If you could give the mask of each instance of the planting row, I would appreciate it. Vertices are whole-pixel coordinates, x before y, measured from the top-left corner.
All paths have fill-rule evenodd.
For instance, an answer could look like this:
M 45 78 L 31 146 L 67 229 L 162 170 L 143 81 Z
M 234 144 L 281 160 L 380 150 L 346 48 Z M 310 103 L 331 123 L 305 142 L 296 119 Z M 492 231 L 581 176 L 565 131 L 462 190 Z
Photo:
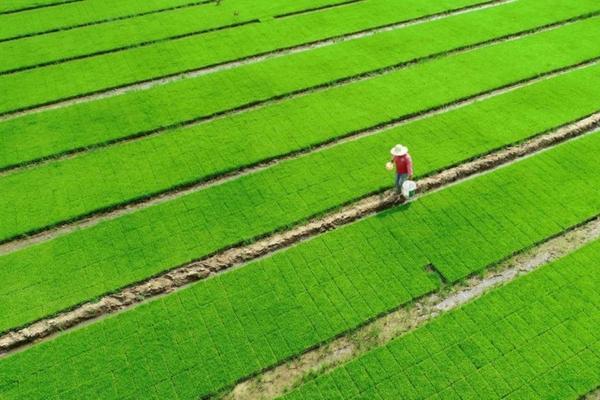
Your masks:
M 176 7 L 183 7 L 204 2 L 200 0 L 166 0 L 132 1 L 125 2 L 114 0 L 86 0 L 84 1 L 70 2 L 61 6 L 40 8 L 26 12 L 0 15 L 0 40 L 34 34 L 77 26 L 84 24 L 91 24 L 101 21 L 122 18 L 142 13 L 159 12 L 164 9 L 170 9 Z M 15 8 L 16 3 L 22 8 L 27 7 L 24 1 L 9 1 L 1 2 L 0 9 L 11 7 Z M 38 5 L 45 2 L 40 0 L 29 1 Z M 10 7 L 7 3 L 13 3 Z
M 434 3 L 424 3 L 414 0 L 403 3 L 401 7 L 392 0 L 367 0 L 343 7 L 330 9 L 322 12 L 303 14 L 288 18 L 270 20 L 259 24 L 250 24 L 233 29 L 213 32 L 198 36 L 193 36 L 129 50 L 25 71 L 18 73 L 0 76 L 0 92 L 11 93 L 11 96 L 0 97 L 0 114 L 45 103 L 173 74 L 239 59 L 253 55 L 350 33 L 481 2 L 481 0 L 441 0 Z
M 222 390 L 240 379 L 284 360 L 439 287 L 438 277 L 425 271 L 424 266 L 432 262 L 450 282 L 464 277 L 600 212 L 600 199 L 595 195 L 600 179 L 597 155 L 600 150 L 600 134 L 593 134 L 524 160 L 492 173 L 467 181 L 351 225 L 320 236 L 267 258 L 71 332 L 8 357 L 0 362 L 0 396 L 5 399 L 134 398 L 168 398 L 195 399 Z M 90 284 L 126 272 L 126 267 L 90 277 L 80 284 Z M 164 248 L 176 253 L 180 249 L 166 244 Z M 129 230 L 129 238 L 142 233 Z M 123 239 L 114 237 L 116 247 Z
M 64 3 L 69 3 L 73 0 L 5 0 L 0 3 L 0 14 L 10 13 L 14 13 L 32 9 L 33 8 L 47 6 L 58 5 Z M 81 1 L 83 0 L 76 0 Z
M 417 162 L 416 173 L 421 176 L 527 138 L 586 115 L 598 109 L 598 66 L 593 70 L 580 71 L 443 114 L 403 126 L 379 135 L 368 137 L 285 162 L 261 172 L 249 175 L 40 244 L 0 257 L 0 272 L 3 277 L 0 287 L 0 331 L 27 323 L 195 259 L 201 258 L 218 250 L 295 223 L 389 186 L 393 177 L 382 168 L 391 145 L 398 142 L 407 143 Z M 595 212 L 594 204 L 590 202 L 588 211 Z
M 481 11 L 473 12 L 329 46 L 202 76 L 144 90 L 27 116 L 0 123 L 0 169 L 9 166 L 96 144 L 138 135 L 161 127 L 168 126 L 288 93 L 437 53 L 443 52 L 580 15 L 596 8 L 595 0 L 584 0 L 575 4 L 567 0 L 554 0 L 552 8 L 543 0 L 523 0 Z M 294 70 L 294 79 L 290 79 L 289 70 Z
M 283 3 L 264 1 L 255 2 L 247 1 L 225 2 L 217 6 L 213 3 L 202 3 L 195 6 L 102 24 L 26 38 L 19 40 L 0 43 L 0 53 L 5 55 L 0 61 L 0 73 L 54 62 L 76 57 L 82 57 L 121 50 L 125 48 L 151 44 L 156 41 L 177 39 L 183 36 L 196 35 L 207 31 L 255 22 L 259 22 L 259 18 L 269 18 L 280 14 L 293 13 L 343 2 L 347 0 L 306 0 Z
M 0 179 L 0 217 L 4 222 L 0 227 L 0 237 L 4 239 L 43 228 L 190 182 L 196 181 L 283 154 L 312 146 L 360 130 L 445 104 L 591 58 L 600 56 L 600 32 L 597 28 L 600 16 L 536 35 L 421 64 L 370 79 L 299 97 L 250 112 L 135 142 L 114 146 L 78 157 L 11 174 Z M 597 102 L 590 100 L 589 113 L 598 108 Z M 531 54 L 541 55 L 532 59 Z M 449 76 L 458 77 L 450 81 Z
M 600 310 L 600 276 L 595 266 L 600 264 L 600 242 L 595 242 L 583 249 L 491 293 L 456 311 L 444 315 L 425 326 L 302 386 L 283 398 L 292 400 L 329 399 L 472 399 L 578 399 L 600 384 Z

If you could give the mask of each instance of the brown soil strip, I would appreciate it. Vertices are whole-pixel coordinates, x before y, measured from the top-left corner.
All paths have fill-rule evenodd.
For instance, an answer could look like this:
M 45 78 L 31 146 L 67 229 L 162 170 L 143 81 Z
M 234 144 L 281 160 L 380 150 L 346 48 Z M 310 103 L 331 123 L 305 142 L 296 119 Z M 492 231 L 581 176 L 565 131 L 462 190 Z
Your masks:
M 476 275 L 459 284 L 444 287 L 438 291 L 406 306 L 401 307 L 371 322 L 324 345 L 318 347 L 247 380 L 240 383 L 218 397 L 229 400 L 271 399 L 282 395 L 297 386 L 317 376 L 359 356 L 377 347 L 383 346 L 396 338 L 416 329 L 432 319 L 479 297 L 491 289 L 496 288 L 568 254 L 580 248 L 589 242 L 600 239 L 600 217 L 531 249 L 512 257 L 480 275 Z
M 0 11 L 0 15 L 5 15 L 19 13 L 27 11 L 35 10 L 43 8 L 47 8 L 60 6 L 72 3 L 82 2 L 85 0 L 67 0 L 63 1 L 57 2 L 54 3 L 27 7 L 16 9 L 5 11 Z
M 46 318 L 19 329 L 0 335 L 0 354 L 6 354 L 59 333 L 63 331 L 135 306 L 149 299 L 175 291 L 195 282 L 271 254 L 275 251 L 294 245 L 319 234 L 353 222 L 400 203 L 401 199 L 391 191 L 385 191 L 365 198 L 331 213 L 285 231 L 266 236 L 249 245 L 240 245 L 176 268 L 172 270 L 103 297 L 98 300 L 82 304 L 51 317 Z M 508 165 L 518 159 L 574 138 L 580 137 L 598 127 L 599 115 L 594 116 L 514 146 L 503 149 L 454 167 L 442 171 L 419 181 L 418 191 L 422 195 L 461 180 Z
M 531 31 L 523 32 L 508 36 L 499 37 L 475 44 L 437 53 L 378 69 L 298 90 L 279 95 L 263 100 L 255 101 L 232 108 L 205 115 L 144 131 L 140 131 L 126 136 L 86 146 L 75 148 L 44 157 L 6 166 L 0 168 L 0 176 L 51 163 L 76 157 L 86 153 L 103 149 L 114 145 L 133 142 L 155 136 L 173 133 L 177 128 L 190 128 L 202 124 L 213 122 L 220 119 L 255 110 L 296 98 L 312 94 L 369 79 L 415 65 L 436 59 L 475 50 L 489 45 L 518 39 L 531 34 L 553 29 L 567 25 L 575 21 L 570 20 L 566 22 L 562 21 L 551 27 L 540 27 Z M 594 14 L 600 16 L 600 11 Z M 583 19 L 591 17 L 586 15 Z
M 125 20 L 144 16 L 187 8 L 208 4 L 217 2 L 214 0 L 203 0 L 186 4 L 164 8 L 138 13 L 105 19 L 57 28 L 36 32 L 14 36 L 6 38 L 0 39 L 0 43 L 4 42 L 15 41 L 21 39 L 53 33 L 67 31 L 85 27 L 87 27 Z
M 125 202 L 104 207 L 59 223 L 33 230 L 17 236 L 0 240 L 0 256 L 17 251 L 26 247 L 62 236 L 79 229 L 91 227 L 101 222 L 109 220 L 196 192 L 251 174 L 259 172 L 283 162 L 289 160 L 320 151 L 368 136 L 375 135 L 396 127 L 472 104 L 476 102 L 522 88 L 547 79 L 597 64 L 600 58 L 580 64 L 559 69 L 530 79 L 517 82 L 427 110 L 407 115 L 364 129 L 347 133 L 309 148 L 305 148 L 277 156 L 233 170 L 226 171 L 207 177 L 182 183 L 161 191 L 130 199 Z M 596 117 L 600 116 L 599 112 Z
M 586 395 L 581 397 L 581 399 L 586 400 L 600 400 L 600 387 L 598 388 L 597 388 Z
M 373 28 L 289 47 L 275 50 L 211 65 L 132 83 L 99 90 L 48 102 L 0 113 L 0 122 L 31 114 L 115 96 L 134 91 L 145 90 L 184 79 L 188 79 L 238 67 L 243 65 L 260 62 L 268 59 L 282 57 L 292 54 L 304 52 L 346 41 L 355 40 L 381 33 L 391 31 L 429 22 L 448 17 L 481 10 L 513 2 L 517 0 L 492 0 L 488 2 L 455 10 L 451 10 L 375 28 Z M 548 29 L 591 17 L 592 13 L 555 23 L 545 29 Z

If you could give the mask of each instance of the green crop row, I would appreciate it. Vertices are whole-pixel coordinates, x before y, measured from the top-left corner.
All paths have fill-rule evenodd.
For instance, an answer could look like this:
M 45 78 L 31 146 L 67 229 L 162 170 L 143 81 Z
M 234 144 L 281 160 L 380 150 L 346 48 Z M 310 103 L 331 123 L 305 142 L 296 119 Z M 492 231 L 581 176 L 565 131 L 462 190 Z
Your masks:
M 139 141 L 111 147 L 77 157 L 8 175 L 0 179 L 0 217 L 4 222 L 0 227 L 0 238 L 5 239 L 46 227 L 192 181 L 196 181 L 333 139 L 360 130 L 496 88 L 600 55 L 600 32 L 597 28 L 600 16 L 553 30 L 400 70 L 370 79 L 295 98 L 250 112 Z
M 0 73 L 61 61 L 67 59 L 96 55 L 121 50 L 128 47 L 135 47 L 141 44 L 145 46 L 150 42 L 175 39 L 182 36 L 255 21 L 261 18 L 268 18 L 281 14 L 300 11 L 342 2 L 347 0 L 304 0 L 291 2 L 255 1 L 245 1 L 236 0 L 236 2 L 226 2 L 218 6 L 211 3 L 133 18 L 109 23 L 25 38 L 19 40 L 0 43 L 0 54 L 4 55 L 0 60 Z M 107 10 L 111 10 L 111 5 L 106 5 Z M 31 16 L 32 20 L 38 16 Z
M 414 0 L 403 2 L 401 7 L 393 0 L 366 0 L 345 7 L 329 9 L 322 12 L 303 14 L 288 18 L 265 21 L 259 24 L 251 24 L 228 30 L 212 32 L 205 34 L 104 55 L 0 76 L 0 93 L 8 93 L 12 96 L 0 96 L 0 114 L 62 99 L 111 88 L 243 58 L 249 56 L 371 28 L 481 2 L 483 0 L 439 0 L 435 2 L 423 2 Z
M 0 123 L 0 168 L 50 156 L 54 154 L 136 135 L 158 128 L 230 109 L 350 76 L 484 41 L 497 37 L 529 29 L 589 12 L 597 7 L 595 0 L 580 1 L 574 4 L 569 0 L 554 0 L 551 7 L 543 0 L 525 0 L 473 13 L 469 13 L 325 47 L 219 72 L 127 94 L 26 116 Z M 294 79 L 289 79 L 289 70 L 294 70 Z
M 55 7 L 42 8 L 25 12 L 4 15 L 0 15 L 0 40 L 4 40 L 25 35 L 35 34 L 60 29 L 66 29 L 70 27 L 118 18 L 122 18 L 141 13 L 155 12 L 167 8 L 179 7 L 203 2 L 200 0 L 148 0 L 144 1 L 94 0 L 86 0 Z M 11 9 L 18 5 L 22 7 L 27 7 L 24 1 L 12 1 Z M 8 8 L 11 1 L 5 1 L 0 2 L 0 13 L 3 7 Z M 43 1 L 30 1 L 29 6 L 40 5 Z
M 422 176 L 535 135 L 598 110 L 599 66 L 559 77 L 443 114 L 405 125 L 381 134 L 368 137 L 285 162 L 261 172 L 249 175 L 86 229 L 0 257 L 0 331 L 32 321 L 153 275 L 165 270 L 257 236 L 296 223 L 327 210 L 390 186 L 393 177 L 383 167 L 392 145 L 398 142 L 408 144 L 416 161 L 416 175 Z M 591 201 L 586 209 L 591 214 L 598 212 Z
M 35 7 L 60 4 L 71 1 L 69 0 L 3 0 L 0 4 L 0 13 L 20 12 L 20 10 L 26 10 Z
M 596 268 L 600 263 L 600 240 L 574 253 L 529 275 L 518 279 L 457 310 L 444 315 L 423 327 L 402 337 L 302 386 L 283 398 L 290 400 L 391 399 L 548 399 L 577 399 L 600 385 L 600 297 L 600 276 Z
M 222 390 L 240 379 L 286 359 L 439 287 L 438 279 L 425 271 L 424 266 L 431 262 L 451 281 L 480 270 L 491 264 L 600 212 L 600 198 L 596 196 L 600 178 L 600 164 L 596 161 L 600 147 L 600 134 L 592 134 L 493 172 L 431 194 L 418 200 L 322 235 L 244 267 L 201 282 L 133 309 L 70 332 L 0 360 L 0 395 L 3 399 L 158 398 L 194 399 Z M 80 285 L 87 285 L 126 272 L 124 268 L 94 276 Z M 123 225 L 128 239 L 143 233 Z M 121 238 L 113 237 L 113 246 L 120 246 Z M 166 245 L 170 252 L 177 253 L 179 248 Z M 52 270 L 58 283 L 62 277 Z M 76 290 L 81 287 L 74 283 L 70 288 Z M 156 231 L 160 226 L 148 227 Z

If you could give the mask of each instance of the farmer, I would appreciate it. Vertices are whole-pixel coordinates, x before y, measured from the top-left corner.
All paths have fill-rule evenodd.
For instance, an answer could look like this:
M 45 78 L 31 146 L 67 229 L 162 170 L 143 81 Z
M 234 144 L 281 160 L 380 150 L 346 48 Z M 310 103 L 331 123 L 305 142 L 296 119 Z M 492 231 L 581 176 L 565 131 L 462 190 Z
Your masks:
M 404 182 L 409 179 L 413 177 L 413 165 L 411 157 L 406 146 L 399 144 L 391 148 L 391 153 L 392 157 L 391 162 L 394 166 L 395 164 L 396 172 L 395 187 L 397 192 L 400 193 Z

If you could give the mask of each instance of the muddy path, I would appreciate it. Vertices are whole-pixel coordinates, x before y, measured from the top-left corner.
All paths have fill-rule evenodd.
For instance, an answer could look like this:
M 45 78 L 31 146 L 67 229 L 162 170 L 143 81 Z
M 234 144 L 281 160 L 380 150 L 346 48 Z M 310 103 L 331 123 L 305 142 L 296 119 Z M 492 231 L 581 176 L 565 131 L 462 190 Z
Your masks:
M 533 78 L 527 79 L 461 99 L 373 126 L 348 133 L 317 145 L 270 158 L 235 170 L 229 171 L 210 177 L 183 183 L 155 193 L 131 199 L 119 204 L 95 210 L 89 213 L 34 230 L 9 238 L 0 241 L 0 256 L 71 233 L 77 230 L 91 227 L 105 221 L 110 220 L 193 193 L 251 174 L 259 172 L 283 162 L 321 151 L 353 141 L 381 133 L 394 128 L 468 106 L 477 102 L 504 94 L 513 91 L 565 74 L 597 65 L 600 61 L 598 58 L 572 66 L 561 68 Z M 600 119 L 600 111 L 589 117 Z
M 518 277 L 531 272 L 584 246 L 585 244 L 600 238 L 600 217 L 522 253 L 508 259 L 482 274 L 472 277 L 461 283 L 451 286 L 444 286 L 439 291 L 398 309 L 334 340 L 326 345 L 320 346 L 241 383 L 217 397 L 226 400 L 243 400 L 272 399 L 282 395 L 319 374 L 326 372 L 377 347 L 383 346 L 396 338 L 416 329 L 441 314 L 454 309 L 481 296 L 488 291 L 511 282 Z M 599 396 L 599 390 L 594 395 Z M 585 397 L 591 399 L 595 397 Z
M 0 355 L 4 355 L 88 322 L 131 308 L 157 297 L 180 289 L 192 283 L 240 266 L 246 263 L 269 255 L 276 251 L 294 245 L 319 234 L 353 222 L 400 203 L 402 200 L 390 190 L 379 194 L 372 195 L 340 209 L 283 232 L 274 233 L 251 244 L 231 248 L 208 257 L 176 268 L 147 280 L 122 289 L 115 293 L 103 296 L 97 300 L 81 304 L 71 309 L 14 330 L 0 336 Z M 557 144 L 596 132 L 600 125 L 600 115 L 596 114 L 590 117 L 514 146 L 503 149 L 450 168 L 420 180 L 416 199 L 452 184 L 509 165 L 517 160 L 547 149 Z

